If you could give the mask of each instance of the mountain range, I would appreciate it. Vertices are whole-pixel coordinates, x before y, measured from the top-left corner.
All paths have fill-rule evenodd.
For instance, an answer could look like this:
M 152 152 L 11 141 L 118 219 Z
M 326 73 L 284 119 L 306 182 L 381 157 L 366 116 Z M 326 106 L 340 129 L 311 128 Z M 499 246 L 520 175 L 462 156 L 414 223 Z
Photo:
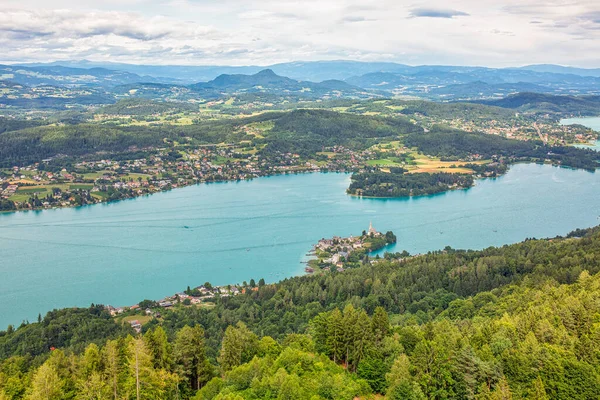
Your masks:
M 535 65 L 518 68 L 498 68 L 451 66 L 414 66 L 392 63 L 371 63 L 351 61 L 296 62 L 272 65 L 268 68 L 256 66 L 231 67 L 225 66 L 153 66 L 77 61 L 60 63 L 17 65 L 0 65 L 0 104 L 24 106 L 33 103 L 51 103 L 106 104 L 123 97 L 138 97 L 150 99 L 184 101 L 221 98 L 234 95 L 245 95 L 266 101 L 310 99 L 388 97 L 393 96 L 425 98 L 430 100 L 447 101 L 496 99 L 523 92 L 569 95 L 600 95 L 600 70 L 586 69 L 549 65 Z

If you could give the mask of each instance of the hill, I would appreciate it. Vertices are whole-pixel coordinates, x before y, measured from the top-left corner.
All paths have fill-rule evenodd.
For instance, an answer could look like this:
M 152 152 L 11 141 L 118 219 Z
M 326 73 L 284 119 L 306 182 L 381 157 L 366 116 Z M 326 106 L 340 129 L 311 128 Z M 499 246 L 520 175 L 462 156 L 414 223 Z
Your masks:
M 142 76 L 129 72 L 96 67 L 88 69 L 64 67 L 59 65 L 30 67 L 26 66 L 0 65 L 0 74 L 3 79 L 15 83 L 28 86 L 48 85 L 65 86 L 92 86 L 111 87 L 123 84 L 139 82 L 163 82 L 166 80 L 147 76 Z
M 373 97 L 362 89 L 351 85 L 342 81 L 330 80 L 319 83 L 303 81 L 299 81 L 278 75 L 271 69 L 266 69 L 252 75 L 234 74 L 236 75 L 223 74 L 211 81 L 203 83 L 199 83 L 189 86 L 203 96 L 212 94 L 216 96 L 226 93 L 232 94 L 241 93 L 251 93 L 256 92 L 292 96 L 297 96 L 303 98 L 320 98 L 324 96 L 339 97 Z
M 535 65 L 529 65 L 520 68 L 522 69 L 539 72 L 543 72 L 565 74 L 570 74 L 574 75 L 587 76 L 600 77 L 600 68 L 589 69 L 549 64 L 539 64 Z
M 539 93 L 532 93 L 518 93 L 501 99 L 479 102 L 483 104 L 523 111 L 546 113 L 566 113 L 582 115 L 600 115 L 600 96 L 569 96 L 563 95 L 559 96 Z

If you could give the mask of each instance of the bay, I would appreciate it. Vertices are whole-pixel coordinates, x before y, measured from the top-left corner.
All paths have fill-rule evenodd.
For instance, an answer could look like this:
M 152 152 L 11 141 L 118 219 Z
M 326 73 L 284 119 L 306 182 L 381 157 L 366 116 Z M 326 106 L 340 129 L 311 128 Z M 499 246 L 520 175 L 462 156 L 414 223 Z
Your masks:
M 577 124 L 585 126 L 594 130 L 600 132 L 600 117 L 580 117 L 578 118 L 573 118 L 563 119 L 559 122 L 564 125 L 570 125 Z M 576 147 L 587 148 L 592 148 L 600 151 L 600 139 L 594 143 L 588 144 L 579 144 L 575 145 Z
M 596 225 L 600 214 L 600 174 L 536 164 L 516 164 L 502 178 L 479 180 L 474 188 L 432 196 L 404 199 L 367 199 L 347 196 L 348 174 L 308 174 L 275 176 L 251 181 L 197 185 L 127 201 L 76 208 L 0 214 L 0 327 L 36 319 L 38 314 L 57 308 L 92 304 L 132 305 L 144 299 L 159 299 L 207 281 L 218 285 L 264 278 L 269 283 L 303 273 L 304 266 L 301 262 L 313 244 L 323 237 L 357 235 L 371 223 L 381 231 L 394 230 L 399 243 L 385 250 L 419 253 L 446 247 L 478 249 L 517 242 L 529 237 L 549 237 Z

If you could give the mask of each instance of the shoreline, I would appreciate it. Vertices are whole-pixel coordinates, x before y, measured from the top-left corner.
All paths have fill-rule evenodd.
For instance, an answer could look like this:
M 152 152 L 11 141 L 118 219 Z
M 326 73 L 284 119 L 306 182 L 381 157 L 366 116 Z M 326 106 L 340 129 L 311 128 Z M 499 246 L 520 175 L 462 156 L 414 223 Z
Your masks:
M 140 198 L 149 197 L 156 194 L 172 192 L 174 190 L 203 185 L 218 184 L 222 184 L 236 182 L 248 182 L 260 178 L 266 178 L 284 175 L 296 175 L 298 174 L 327 173 L 352 174 L 352 171 L 336 170 L 316 170 L 307 169 L 303 170 L 278 172 L 270 174 L 262 175 L 241 179 L 230 179 L 207 181 L 200 181 L 185 185 L 181 185 L 167 189 L 147 193 L 143 193 L 135 196 L 107 201 L 101 201 L 94 203 L 78 205 L 73 205 L 32 208 L 26 208 L 14 210 L 0 210 L 0 215 L 25 212 L 39 212 L 47 210 L 72 209 L 76 209 L 90 206 L 115 204 L 121 202 Z
M 287 268 L 287 272 L 279 276 L 271 276 L 268 274 L 258 274 L 253 276 L 260 278 L 261 276 L 271 282 L 275 282 L 294 276 L 300 276 L 305 275 L 301 272 L 307 264 L 301 264 L 302 258 L 310 249 L 310 241 L 299 250 L 299 251 L 291 262 L 292 263 L 286 262 Z M 144 298 L 144 296 L 133 296 L 129 301 L 123 302 L 106 299 L 98 298 L 93 301 L 103 304 L 133 304 L 131 300 L 136 301 Z M 183 283 L 173 288 L 176 290 L 161 291 L 149 296 L 148 298 L 157 299 L 168 294 L 174 293 L 179 289 L 184 289 L 188 281 L 183 281 Z M 545 234 L 543 230 L 541 232 L 533 233 L 528 236 L 535 237 L 548 237 L 567 232 L 567 230 L 547 232 Z M 496 244 L 496 239 L 494 239 L 494 243 L 488 241 L 487 243 L 472 245 L 471 244 L 457 245 L 460 248 L 467 248 L 480 249 L 493 244 Z M 337 182 L 343 182 L 345 178 L 346 180 L 347 174 L 332 173 L 328 175 Z M 529 170 L 533 168 L 536 175 L 537 175 L 538 168 L 541 172 L 541 170 L 547 166 L 540 164 L 535 166 L 530 163 L 523 163 L 523 167 L 528 166 Z M 202 273 L 196 283 L 199 284 L 208 279 L 212 282 L 214 278 L 210 276 L 207 276 Z M 83 303 L 79 302 L 71 302 L 65 303 L 64 307 L 68 307 L 69 303 L 74 306 L 84 306 L 89 305 L 89 302 L 85 301 Z M 435 247 L 420 247 L 414 251 L 417 252 L 427 252 L 427 249 L 438 249 L 440 246 Z M 236 279 L 215 280 L 219 284 L 225 284 L 238 281 Z M 344 229 L 342 230 L 336 230 L 343 235 L 346 233 L 357 232 L 357 228 L 349 230 Z M 506 244 L 516 242 L 512 240 L 504 240 L 499 244 Z M 288 176 L 280 179 L 286 179 L 286 182 L 290 182 L 293 178 Z M 38 312 L 36 312 L 29 316 L 29 320 L 37 316 Z M 594 223 L 596 223 L 597 213 L 593 217 L 594 222 L 590 222 L 590 226 Z M 393 230 L 396 231 L 398 225 L 389 225 Z M 313 244 L 318 238 L 313 232 Z M 412 246 L 402 246 L 412 252 Z M 576 226 L 584 227 L 589 226 L 585 224 L 579 224 Z M 548 172 L 548 168 L 545 175 L 552 175 L 552 171 Z M 460 192 L 459 197 L 463 197 L 462 193 L 469 193 L 466 191 L 464 192 Z M 439 197 L 437 201 L 444 202 L 443 197 L 441 201 Z M 487 182 L 493 182 L 497 179 L 492 179 Z M 367 219 L 370 214 L 365 214 Z M 305 179 L 305 178 L 299 177 L 296 179 Z M 196 188 L 190 190 L 196 191 L 198 189 Z M 558 172 L 558 169 L 551 168 L 554 170 Z M 306 178 L 310 175 L 304 174 Z M 17 326 L 20 321 L 21 320 L 17 320 Z M 569 167 L 564 170 L 571 170 Z M 585 178 L 586 181 L 592 178 Z M 503 234 L 499 237 L 507 236 Z M 41 307 L 39 310 L 45 311 Z M 315 176 L 318 174 L 309 174 Z M 584 174 L 587 176 L 593 174 Z M 573 229 L 574 227 L 569 227 L 569 229 Z M 407 202 L 401 204 L 409 204 Z M 567 171 L 562 173 L 568 173 Z M 456 196 L 456 193 L 452 194 Z M 343 197 L 347 197 L 344 194 Z M 367 206 L 368 209 L 371 206 Z M 76 298 L 72 299 L 76 301 Z M 396 250 L 391 251 L 395 252 Z M 402 235 L 401 230 L 400 233 Z

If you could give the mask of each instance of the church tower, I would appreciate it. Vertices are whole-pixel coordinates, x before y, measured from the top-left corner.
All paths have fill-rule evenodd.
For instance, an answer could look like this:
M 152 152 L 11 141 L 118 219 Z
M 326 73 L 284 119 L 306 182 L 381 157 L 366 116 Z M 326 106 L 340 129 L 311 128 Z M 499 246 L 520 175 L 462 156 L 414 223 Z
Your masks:
M 375 234 L 378 232 L 374 229 L 372 225 L 372 221 L 370 221 L 369 230 L 368 228 L 368 233 L 371 234 L 371 233 Z

